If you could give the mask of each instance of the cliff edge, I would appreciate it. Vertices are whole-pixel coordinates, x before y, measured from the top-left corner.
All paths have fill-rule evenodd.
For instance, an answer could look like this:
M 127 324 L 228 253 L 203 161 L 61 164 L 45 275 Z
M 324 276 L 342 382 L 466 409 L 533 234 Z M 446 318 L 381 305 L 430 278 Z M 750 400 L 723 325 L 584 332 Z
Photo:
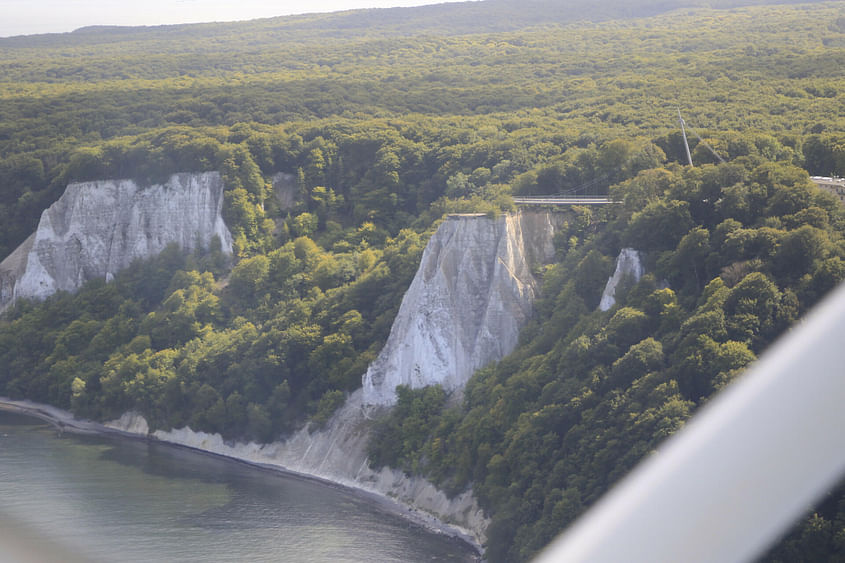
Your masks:
M 196 174 L 174 174 L 164 184 L 141 187 L 131 180 L 108 180 L 70 184 L 59 200 L 43 212 L 36 232 L 0 264 L 0 312 L 20 298 L 43 299 L 58 291 L 74 291 L 87 281 L 98 278 L 108 279 L 135 260 L 153 257 L 173 242 L 188 253 L 200 247 L 207 247 L 214 236 L 220 237 L 223 252 L 232 253 L 232 237 L 222 218 L 223 182 L 219 172 L 207 172 Z
M 475 214 L 450 216 L 441 224 L 424 251 L 418 272 L 404 297 L 385 346 L 363 378 L 363 403 L 371 405 L 390 405 L 396 402 L 395 388 L 400 384 L 416 388 L 439 383 L 448 391 L 462 388 L 474 371 L 509 354 L 516 346 L 520 329 L 532 314 L 533 303 L 538 291 L 538 284 L 531 269 L 553 259 L 556 214 L 546 211 L 528 211 L 493 218 Z

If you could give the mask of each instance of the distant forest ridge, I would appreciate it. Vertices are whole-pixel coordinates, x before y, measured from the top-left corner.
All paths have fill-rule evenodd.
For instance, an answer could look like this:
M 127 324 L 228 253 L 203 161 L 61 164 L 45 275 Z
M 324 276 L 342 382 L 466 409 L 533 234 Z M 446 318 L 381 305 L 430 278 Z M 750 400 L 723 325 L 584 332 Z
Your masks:
M 286 32 L 279 40 L 292 42 L 317 35 L 336 39 L 353 37 L 374 32 L 388 36 L 425 35 L 449 36 L 466 34 L 514 31 L 532 26 L 649 17 L 676 10 L 696 8 L 725 9 L 762 5 L 819 3 L 824 0 L 610 0 L 599 2 L 591 0 L 482 0 L 466 2 L 451 2 L 414 7 L 377 9 L 363 9 L 256 19 L 252 21 L 131 27 L 125 26 L 91 26 L 80 28 L 69 34 L 49 34 L 0 38 L 0 47 L 66 46 L 125 40 L 130 36 L 134 39 L 164 39 L 175 34 L 244 31 L 243 26 L 250 26 L 256 31 L 276 30 Z
M 750 5 L 732 10 L 707 9 L 705 2 L 609 2 L 592 9 L 583 1 L 563 3 L 490 0 L 401 9 L 363 10 L 254 20 L 249 22 L 130 28 L 92 28 L 83 32 L 0 39 L 0 257 L 9 253 L 34 230 L 41 212 L 59 197 L 69 181 L 102 177 L 143 177 L 154 167 L 158 174 L 219 169 L 223 161 L 212 153 L 183 163 L 169 150 L 184 133 L 204 147 L 247 141 L 243 129 L 294 140 L 285 158 L 264 159 L 262 173 L 296 172 L 312 148 L 357 129 L 386 126 L 409 141 L 431 146 L 490 142 L 509 147 L 487 164 L 455 155 L 456 170 L 431 179 L 441 194 L 449 176 L 460 168 L 463 175 L 508 159 L 515 171 L 496 180 L 503 185 L 525 171 L 581 149 L 595 150 L 612 139 L 645 137 L 658 142 L 672 161 L 680 157 L 676 108 L 680 106 L 688 123 L 723 155 L 749 153 L 734 140 L 747 135 L 772 135 L 798 157 L 795 162 L 814 174 L 842 174 L 841 76 L 845 63 L 845 11 L 841 2 L 751 6 L 752 2 L 717 2 L 714 6 Z M 553 23 L 591 15 L 623 18 L 662 10 L 658 16 L 598 22 Z M 79 166 L 92 158 L 109 166 Z M 473 133 L 451 135 L 456 125 Z

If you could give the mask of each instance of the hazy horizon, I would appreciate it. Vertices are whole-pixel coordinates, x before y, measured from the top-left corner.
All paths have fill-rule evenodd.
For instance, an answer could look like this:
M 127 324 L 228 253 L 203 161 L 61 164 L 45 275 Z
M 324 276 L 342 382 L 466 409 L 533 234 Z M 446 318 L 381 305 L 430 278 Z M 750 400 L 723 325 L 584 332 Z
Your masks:
M 3 17 L 0 21 L 0 37 L 49 33 L 61 33 L 70 32 L 81 27 L 100 25 L 136 26 L 210 22 L 235 21 L 308 13 L 327 12 L 367 8 L 407 7 L 443 3 L 435 0 L 241 0 L 236 3 L 225 0 L 149 0 L 139 4 L 126 3 L 115 0 L 3 0 Z

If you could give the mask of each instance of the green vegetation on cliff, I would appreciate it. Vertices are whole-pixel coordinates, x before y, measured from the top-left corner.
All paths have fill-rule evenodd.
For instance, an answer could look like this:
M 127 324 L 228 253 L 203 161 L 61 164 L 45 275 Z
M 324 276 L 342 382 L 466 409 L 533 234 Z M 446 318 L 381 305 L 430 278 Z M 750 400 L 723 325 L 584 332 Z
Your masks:
M 845 275 L 844 213 L 837 199 L 811 185 L 804 171 L 787 164 L 743 157 L 726 164 L 689 169 L 673 166 L 648 170 L 610 189 L 624 204 L 608 214 L 593 214 L 571 244 L 558 248 L 562 259 L 546 271 L 544 288 L 535 319 L 524 329 L 521 346 L 508 358 L 477 373 L 469 383 L 461 406 L 446 408 L 426 391 L 400 393 L 400 407 L 382 424 L 380 438 L 373 445 L 373 460 L 424 473 L 448 490 L 459 491 L 469 486 L 493 516 L 487 554 L 492 561 L 527 560 L 672 432 L 678 429 L 707 398 L 725 385 Z M 639 283 L 629 285 L 615 306 L 605 313 L 595 307 L 620 247 L 635 247 L 644 253 L 647 273 Z M 835 506 L 825 514 L 829 545 L 835 544 L 833 520 L 842 519 Z M 812 542 L 793 548 L 803 555 Z M 408 418 L 405 412 L 422 412 L 426 415 Z
M 221 170 L 227 184 L 224 216 L 235 237 L 236 256 L 230 261 L 217 250 L 186 257 L 173 248 L 116 276 L 114 283 L 92 282 L 75 295 L 60 294 L 40 304 L 20 303 L 0 323 L 0 394 L 45 401 L 100 420 L 137 409 L 157 428 L 189 426 L 235 438 L 273 440 L 308 420 L 322 424 L 352 389 L 382 346 L 428 237 L 445 212 L 512 210 L 511 194 L 556 193 L 577 188 L 618 198 L 621 206 L 571 209 L 557 241 L 558 260 L 543 272 L 544 292 L 514 354 L 474 375 L 460 404 L 451 404 L 439 389 L 400 390 L 400 405 L 378 425 L 371 461 L 426 475 L 452 493 L 471 487 L 493 520 L 487 552 L 491 561 L 525 561 L 740 371 L 845 276 L 842 207 L 833 197 L 814 188 L 806 174 L 845 174 L 844 114 L 845 10 L 838 2 L 736 7 L 741 2 L 692 2 L 668 14 L 662 2 L 606 3 L 591 23 L 551 2 L 490 1 L 477 4 L 151 29 L 91 29 L 60 36 L 0 39 L 0 256 L 6 256 L 34 230 L 40 214 L 74 180 L 130 177 L 149 184 L 178 171 Z M 836 493 L 768 558 L 774 561 L 821 560 L 842 556 L 843 521 Z M 643 251 L 649 273 L 608 312 L 596 311 L 602 288 L 622 247 Z M 692 138 L 694 169 L 686 168 L 675 106 L 728 164 Z

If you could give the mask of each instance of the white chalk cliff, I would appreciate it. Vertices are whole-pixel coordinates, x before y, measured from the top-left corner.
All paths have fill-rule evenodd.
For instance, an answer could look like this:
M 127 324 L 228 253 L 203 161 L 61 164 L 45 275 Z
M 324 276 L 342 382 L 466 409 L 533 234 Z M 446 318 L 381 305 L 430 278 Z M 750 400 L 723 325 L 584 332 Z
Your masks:
M 214 235 L 220 238 L 223 252 L 232 253 L 232 237 L 221 216 L 223 200 L 223 180 L 218 172 L 174 174 L 165 184 L 141 187 L 131 180 L 108 180 L 70 184 L 59 200 L 43 212 L 36 232 L 0 264 L 0 312 L 18 298 L 42 299 L 58 291 L 74 291 L 87 281 L 98 278 L 110 280 L 113 275 L 130 265 L 134 260 L 152 257 L 173 242 L 186 251 L 208 246 Z
M 644 267 L 641 260 L 639 251 L 631 248 L 623 248 L 617 258 L 615 270 L 612 276 L 608 279 L 600 301 L 599 308 L 602 311 L 607 311 L 615 305 L 616 301 L 616 291 L 620 283 L 626 279 L 636 283 L 641 279 L 644 273 Z
M 478 546 L 484 543 L 488 521 L 469 490 L 451 499 L 426 480 L 392 468 L 371 469 L 366 455 L 372 426 L 371 417 L 384 412 L 380 406 L 395 403 L 395 386 L 402 384 L 418 387 L 438 383 L 451 391 L 463 386 L 475 370 L 510 353 L 516 347 L 519 330 L 532 313 L 533 303 L 539 288 L 531 269 L 554 258 L 553 238 L 558 216 L 551 212 L 524 212 L 495 218 L 479 215 L 454 215 L 443 222 L 426 247 L 416 275 L 403 301 L 384 349 L 363 378 L 364 388 L 355 392 L 321 431 L 302 429 L 285 440 L 267 444 L 226 443 L 220 435 L 197 432 L 187 428 L 153 432 L 155 438 L 316 477 L 393 499 L 414 509 L 406 514 L 432 526 L 444 521 Z M 128 414 L 110 426 L 146 435 L 146 422 L 137 415 Z
M 364 405 L 390 405 L 396 402 L 395 388 L 400 384 L 416 388 L 440 383 L 447 391 L 462 388 L 474 371 L 509 354 L 516 346 L 520 329 L 532 314 L 532 306 L 538 291 L 538 283 L 532 274 L 532 266 L 548 262 L 554 255 L 555 214 L 550 212 L 522 212 L 494 218 L 476 214 L 451 216 L 441 224 L 424 251 L 418 272 L 404 297 L 385 346 L 363 378 Z
M 395 402 L 395 385 L 406 384 L 417 387 L 438 383 L 451 390 L 462 387 L 476 369 L 505 356 L 516 347 L 519 330 L 531 314 L 539 286 L 531 269 L 554 258 L 553 238 L 558 216 L 551 212 L 524 212 L 495 218 L 479 215 L 454 215 L 443 222 L 426 247 L 417 273 L 405 296 L 385 347 L 364 378 L 364 389 L 356 391 L 321 430 L 301 429 L 285 440 L 267 444 L 225 442 L 220 435 L 193 431 L 190 427 L 152 433 L 155 438 L 265 465 L 274 466 L 363 490 L 412 507 L 406 514 L 436 528 L 438 521 L 447 523 L 476 545 L 484 544 L 488 521 L 469 490 L 451 499 L 426 480 L 388 467 L 375 470 L 368 465 L 367 450 L 373 418 L 385 413 L 384 406 Z M 142 417 L 128 413 L 109 426 L 145 435 L 148 427 Z

